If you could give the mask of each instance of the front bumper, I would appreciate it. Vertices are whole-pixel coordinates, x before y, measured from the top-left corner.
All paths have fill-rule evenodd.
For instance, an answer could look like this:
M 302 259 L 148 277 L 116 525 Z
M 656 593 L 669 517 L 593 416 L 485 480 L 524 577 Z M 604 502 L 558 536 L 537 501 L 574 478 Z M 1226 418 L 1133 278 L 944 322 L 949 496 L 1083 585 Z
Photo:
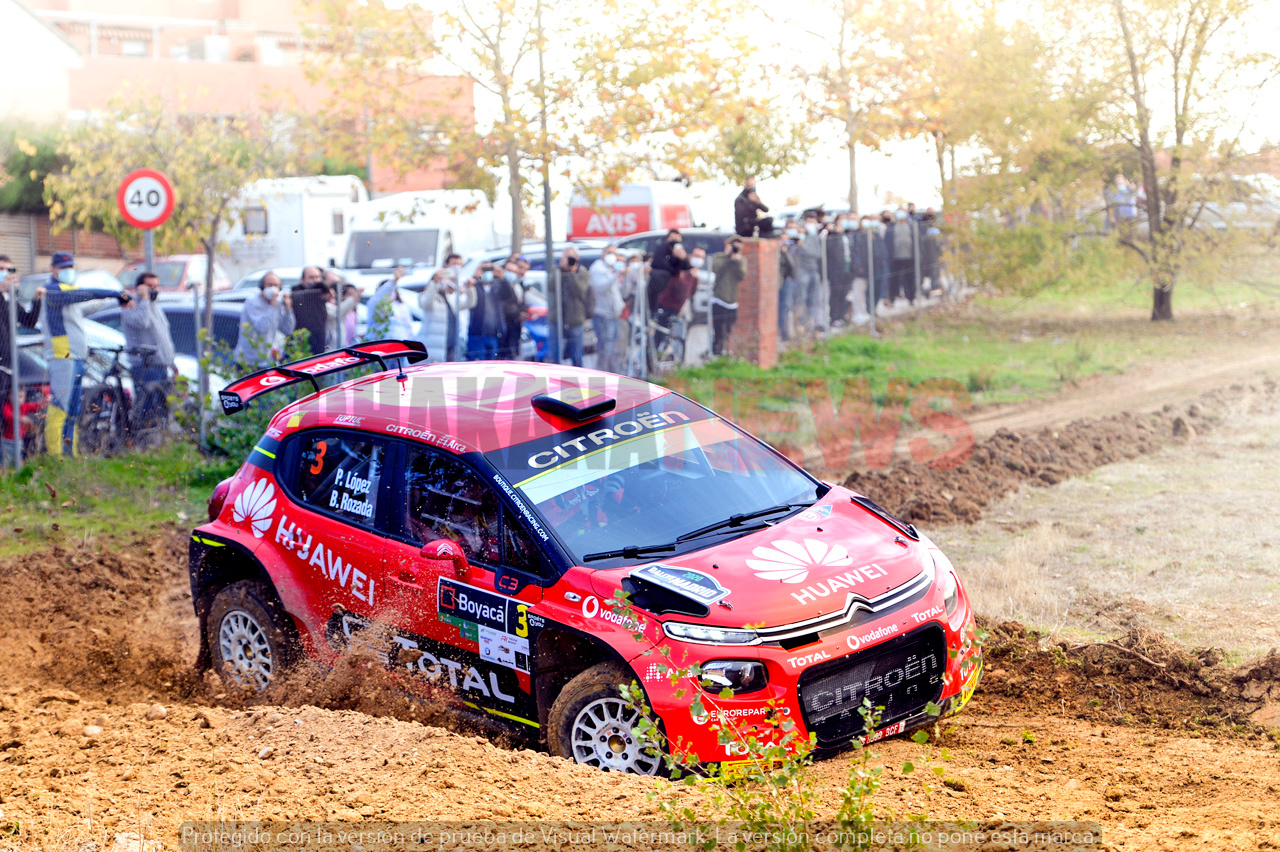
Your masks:
M 670 647 L 670 665 L 681 669 L 719 659 L 759 659 L 768 668 L 769 685 L 759 692 L 724 698 L 704 692 L 688 677 L 673 682 L 661 657 L 639 657 L 632 663 L 673 745 L 701 763 L 731 761 L 747 755 L 750 736 L 765 744 L 782 741 L 793 724 L 792 744 L 814 741 L 819 753 L 832 753 L 851 747 L 856 739 L 865 743 L 924 727 L 961 710 L 972 695 L 981 675 L 981 651 L 974 639 L 973 621 L 966 596 L 949 620 L 942 611 L 940 594 L 935 590 L 918 603 L 871 623 L 824 635 L 817 642 L 788 650 L 776 644 L 748 646 L 712 646 L 664 640 Z M 866 698 L 878 712 L 874 728 L 869 731 L 861 709 Z M 707 713 L 695 714 L 689 706 L 698 692 Z

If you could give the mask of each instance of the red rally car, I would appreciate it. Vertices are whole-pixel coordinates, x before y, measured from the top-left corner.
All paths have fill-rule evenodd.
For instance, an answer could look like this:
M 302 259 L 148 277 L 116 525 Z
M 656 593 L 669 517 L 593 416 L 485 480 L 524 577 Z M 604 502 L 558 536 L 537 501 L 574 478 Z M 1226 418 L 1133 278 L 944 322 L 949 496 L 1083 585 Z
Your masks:
M 653 775 L 662 762 L 636 735 L 638 715 L 618 694 L 623 683 L 638 682 L 667 736 L 707 763 L 741 760 L 740 745 L 721 745 L 716 728 L 763 721 L 771 711 L 788 715 L 825 750 L 912 730 L 960 710 L 977 684 L 982 665 L 969 600 L 949 560 L 927 537 L 859 494 L 816 480 L 773 449 L 702 406 L 661 387 L 611 374 L 554 365 L 494 362 L 408 366 L 424 358 L 420 343 L 381 340 L 247 375 L 220 393 L 224 410 L 232 414 L 266 391 L 309 380 L 316 392 L 280 410 L 242 468 L 210 499 L 209 522 L 194 531 L 190 547 L 190 584 L 202 631 L 201 662 L 239 685 L 264 691 L 300 658 L 330 663 L 354 643 L 368 642 L 411 692 L 446 689 L 459 710 L 544 742 L 553 754 L 602 768 Z M 672 684 L 666 664 L 700 667 L 703 713 L 693 714 L 688 680 Z M 384 371 L 322 388 L 317 377 L 373 363 Z M 879 730 L 868 731 L 859 710 L 865 698 L 883 708 Z M 621 591 L 631 603 L 621 612 L 614 601 Z

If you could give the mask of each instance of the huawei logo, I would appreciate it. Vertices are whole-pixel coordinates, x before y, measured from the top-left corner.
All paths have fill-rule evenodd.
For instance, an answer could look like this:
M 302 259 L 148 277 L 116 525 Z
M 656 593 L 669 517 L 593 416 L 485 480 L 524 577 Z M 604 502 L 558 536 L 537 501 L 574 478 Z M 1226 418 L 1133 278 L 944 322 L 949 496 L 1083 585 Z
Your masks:
M 747 559 L 746 563 L 760 579 L 780 580 L 786 583 L 803 583 L 812 569 L 819 568 L 834 568 L 850 565 L 853 560 L 844 545 L 829 545 L 821 540 L 805 539 L 803 543 L 790 540 L 778 540 L 767 546 L 758 546 L 753 549 L 754 558 Z
M 233 506 L 233 520 L 237 523 L 249 522 L 255 537 L 262 538 L 270 528 L 272 516 L 276 507 L 275 488 L 267 479 L 259 479 L 244 490 L 236 497 Z

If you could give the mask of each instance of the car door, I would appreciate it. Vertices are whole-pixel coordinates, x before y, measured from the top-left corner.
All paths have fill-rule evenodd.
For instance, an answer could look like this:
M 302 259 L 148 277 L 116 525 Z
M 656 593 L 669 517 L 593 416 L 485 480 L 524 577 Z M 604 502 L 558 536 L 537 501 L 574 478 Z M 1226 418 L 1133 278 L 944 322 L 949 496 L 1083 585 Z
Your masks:
M 427 447 L 404 444 L 400 490 L 394 502 L 401 525 L 389 541 L 386 562 L 386 604 L 392 624 L 407 634 L 399 641 L 411 652 L 422 652 L 409 667 L 439 685 L 447 687 L 465 701 L 521 721 L 534 719 L 531 683 L 532 666 L 531 639 L 539 620 L 528 612 L 542 597 L 543 556 L 525 526 L 474 468 L 457 456 Z M 462 573 L 451 559 L 439 557 L 441 541 L 455 542 L 466 556 L 466 570 Z
M 352 621 L 342 622 L 343 616 L 351 616 L 360 626 L 378 619 L 383 605 L 383 566 L 389 481 L 386 476 L 388 444 L 378 437 L 352 430 L 321 428 L 296 435 L 286 444 L 283 476 L 290 500 L 268 535 L 291 572 L 305 589 L 309 612 L 325 625 L 325 633 L 340 647 L 345 641 L 337 636 L 351 633 Z

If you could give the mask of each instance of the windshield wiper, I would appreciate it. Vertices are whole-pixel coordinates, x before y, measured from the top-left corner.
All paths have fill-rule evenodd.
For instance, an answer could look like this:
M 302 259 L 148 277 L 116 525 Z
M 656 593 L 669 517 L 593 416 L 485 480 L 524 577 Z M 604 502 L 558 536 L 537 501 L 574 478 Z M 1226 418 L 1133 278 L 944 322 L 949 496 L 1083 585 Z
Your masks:
M 676 543 L 669 543 L 639 546 L 628 546 L 614 550 L 597 552 L 586 554 L 583 558 L 583 562 L 615 558 L 638 558 L 643 555 L 667 552 L 675 549 Z
M 811 504 L 805 503 L 787 503 L 747 513 L 735 514 L 721 520 L 680 535 L 676 540 L 678 543 L 693 539 L 721 529 L 738 527 L 745 523 L 768 515 L 800 508 L 806 508 Z

